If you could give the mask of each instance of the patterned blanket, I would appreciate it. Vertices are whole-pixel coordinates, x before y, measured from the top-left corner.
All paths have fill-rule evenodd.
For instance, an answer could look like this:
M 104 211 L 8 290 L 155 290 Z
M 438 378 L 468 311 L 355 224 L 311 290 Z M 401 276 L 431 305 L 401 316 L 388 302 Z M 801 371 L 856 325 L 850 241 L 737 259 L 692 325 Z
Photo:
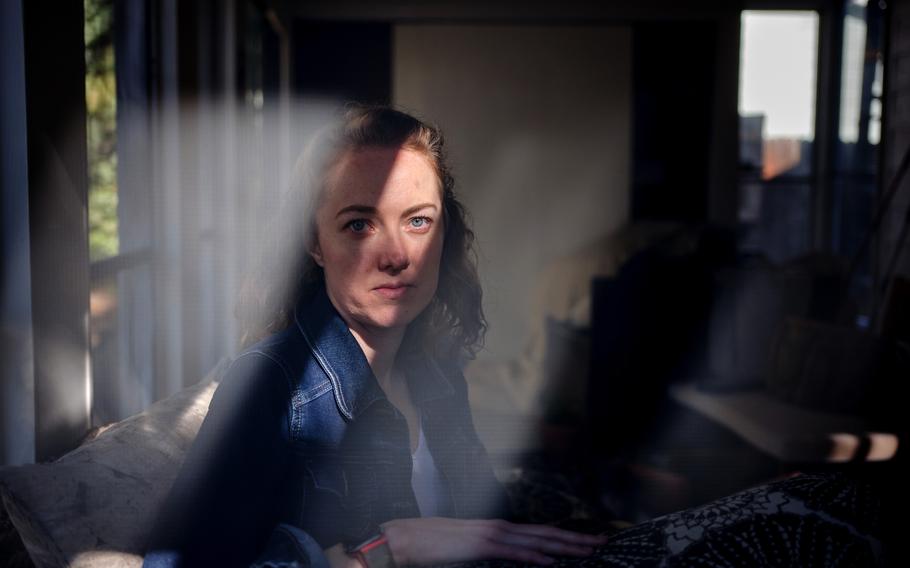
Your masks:
M 611 534 L 611 540 L 588 558 L 560 558 L 551 567 L 783 567 L 859 567 L 884 565 L 885 561 L 880 538 L 880 502 L 871 487 L 840 474 L 803 474 L 798 476 L 749 489 L 698 507 L 663 516 L 623 529 L 617 521 L 599 520 L 591 516 L 591 511 L 565 491 L 568 499 L 561 508 L 549 508 L 549 513 L 570 514 L 570 518 L 563 518 L 557 524 L 570 528 Z M 528 480 L 509 486 L 513 499 L 535 499 L 535 493 L 546 492 L 544 501 L 558 501 L 558 495 L 551 493 L 552 487 L 527 491 Z M 512 567 L 519 564 L 501 561 L 484 561 L 448 565 L 461 568 Z M 573 514 L 577 521 L 574 526 L 570 522 Z

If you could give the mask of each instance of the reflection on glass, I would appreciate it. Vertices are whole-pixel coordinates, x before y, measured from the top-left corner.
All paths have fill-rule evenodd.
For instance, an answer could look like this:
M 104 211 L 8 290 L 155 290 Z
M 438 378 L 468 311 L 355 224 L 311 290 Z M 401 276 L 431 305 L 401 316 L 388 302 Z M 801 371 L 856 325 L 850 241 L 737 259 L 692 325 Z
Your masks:
M 90 336 L 92 355 L 91 360 L 93 384 L 92 421 L 93 426 L 100 426 L 122 418 L 119 411 L 117 396 L 118 358 L 118 288 L 116 278 L 110 274 L 104 274 L 93 282 L 90 295 L 91 331 Z
M 98 426 L 120 418 L 116 412 L 116 401 L 111 398 L 117 378 L 118 355 L 118 289 L 115 275 L 96 269 L 99 262 L 116 256 L 119 252 L 116 132 L 116 88 L 114 64 L 113 27 L 113 0 L 84 0 L 84 27 L 86 71 L 85 82 L 87 145 L 89 245 L 90 259 L 94 263 L 90 296 L 90 323 L 92 390 L 92 424 Z

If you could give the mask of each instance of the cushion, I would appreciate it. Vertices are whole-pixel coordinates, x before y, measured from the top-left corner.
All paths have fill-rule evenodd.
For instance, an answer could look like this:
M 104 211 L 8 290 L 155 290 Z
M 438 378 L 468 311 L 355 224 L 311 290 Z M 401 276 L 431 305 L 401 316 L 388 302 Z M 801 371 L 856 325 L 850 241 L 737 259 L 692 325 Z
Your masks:
M 214 379 L 226 364 L 224 360 L 207 377 L 198 383 L 149 407 L 146 411 L 105 428 L 99 435 L 53 462 L 0 468 L 0 493 L 4 507 L 32 560 L 38 566 L 139 566 L 152 523 L 202 422 L 217 384 Z

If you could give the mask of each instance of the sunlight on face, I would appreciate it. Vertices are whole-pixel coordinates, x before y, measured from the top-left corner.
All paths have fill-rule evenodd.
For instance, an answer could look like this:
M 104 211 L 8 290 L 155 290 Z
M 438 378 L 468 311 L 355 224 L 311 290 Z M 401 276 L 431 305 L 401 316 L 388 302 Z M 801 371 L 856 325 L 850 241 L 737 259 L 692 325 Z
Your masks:
M 398 148 L 369 148 L 346 153 L 328 175 L 326 194 L 316 214 L 317 239 L 311 255 L 324 270 L 327 292 L 333 304 L 348 324 L 373 328 L 407 327 L 430 302 L 436 291 L 443 244 L 443 221 L 439 179 L 427 159 L 416 151 Z

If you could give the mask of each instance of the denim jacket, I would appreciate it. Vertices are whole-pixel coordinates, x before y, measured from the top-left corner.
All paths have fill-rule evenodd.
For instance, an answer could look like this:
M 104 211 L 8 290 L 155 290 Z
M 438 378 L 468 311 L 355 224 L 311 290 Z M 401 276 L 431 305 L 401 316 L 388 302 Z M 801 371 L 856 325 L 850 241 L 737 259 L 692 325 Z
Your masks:
M 322 550 L 339 542 L 352 543 L 374 534 L 379 524 L 391 519 L 421 516 L 411 486 L 411 457 L 407 422 L 382 392 L 359 345 L 322 289 L 298 306 L 288 328 L 248 348 L 234 359 L 217 389 L 204 422 L 158 518 L 145 559 L 145 566 L 247 565 L 276 566 L 327 566 Z M 399 355 L 432 457 L 447 484 L 447 495 L 440 496 L 449 517 L 488 518 L 502 515 L 506 500 L 475 431 L 468 404 L 467 388 L 458 363 L 444 364 L 416 348 Z

